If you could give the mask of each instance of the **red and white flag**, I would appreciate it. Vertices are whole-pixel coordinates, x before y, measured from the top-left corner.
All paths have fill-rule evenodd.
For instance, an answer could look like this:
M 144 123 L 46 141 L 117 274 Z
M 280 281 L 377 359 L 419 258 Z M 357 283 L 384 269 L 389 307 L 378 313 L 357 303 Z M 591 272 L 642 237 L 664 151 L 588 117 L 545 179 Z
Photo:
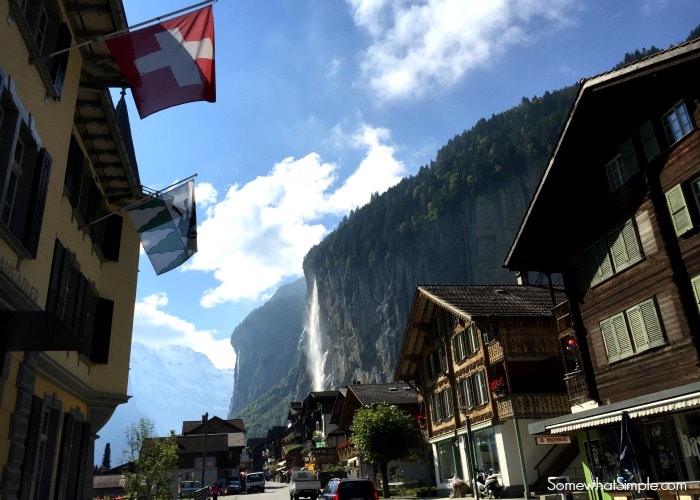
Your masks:
M 212 7 L 208 6 L 199 10 L 130 33 L 106 40 L 109 49 L 131 89 L 139 115 L 142 119 L 158 111 L 184 103 L 196 101 L 216 102 L 214 50 L 214 28 Z

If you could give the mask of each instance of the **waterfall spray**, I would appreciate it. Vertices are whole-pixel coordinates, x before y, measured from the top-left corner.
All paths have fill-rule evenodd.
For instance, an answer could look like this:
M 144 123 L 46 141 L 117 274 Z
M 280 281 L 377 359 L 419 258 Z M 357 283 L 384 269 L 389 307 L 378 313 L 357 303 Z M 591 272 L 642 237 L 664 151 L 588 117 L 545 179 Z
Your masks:
M 324 388 L 325 361 L 326 355 L 323 350 L 323 343 L 322 334 L 320 326 L 320 310 L 316 280 L 314 277 L 310 302 L 308 304 L 305 330 L 307 334 L 308 338 L 306 355 L 307 359 L 307 369 L 311 378 L 313 391 L 322 391 Z

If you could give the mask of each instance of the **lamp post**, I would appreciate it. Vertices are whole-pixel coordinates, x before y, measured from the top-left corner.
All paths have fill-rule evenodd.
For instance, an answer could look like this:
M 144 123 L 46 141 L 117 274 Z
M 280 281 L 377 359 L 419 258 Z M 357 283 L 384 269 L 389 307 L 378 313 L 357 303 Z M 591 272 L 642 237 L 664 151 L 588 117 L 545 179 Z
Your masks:
M 202 454 L 202 461 L 201 482 L 201 486 L 205 488 L 205 475 L 206 453 L 207 427 L 208 415 L 208 412 L 201 416 L 204 429 L 203 447 Z
M 459 409 L 464 414 L 466 426 L 466 444 L 467 464 L 469 468 L 469 476 L 473 491 L 474 499 L 479 500 L 479 488 L 476 479 L 476 474 L 475 463 L 473 455 L 473 437 L 472 435 L 468 408 L 460 405 Z

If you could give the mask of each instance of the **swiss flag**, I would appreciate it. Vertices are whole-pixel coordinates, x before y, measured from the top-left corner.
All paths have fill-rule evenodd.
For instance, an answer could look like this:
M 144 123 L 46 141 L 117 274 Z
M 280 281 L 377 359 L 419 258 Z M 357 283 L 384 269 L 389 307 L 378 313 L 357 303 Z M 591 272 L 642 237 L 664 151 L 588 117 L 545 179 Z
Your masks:
M 199 10 L 130 33 L 106 40 L 109 49 L 131 89 L 139 115 L 142 119 L 158 111 L 184 103 L 196 101 L 216 102 L 214 50 L 214 28 L 212 7 L 208 6 Z

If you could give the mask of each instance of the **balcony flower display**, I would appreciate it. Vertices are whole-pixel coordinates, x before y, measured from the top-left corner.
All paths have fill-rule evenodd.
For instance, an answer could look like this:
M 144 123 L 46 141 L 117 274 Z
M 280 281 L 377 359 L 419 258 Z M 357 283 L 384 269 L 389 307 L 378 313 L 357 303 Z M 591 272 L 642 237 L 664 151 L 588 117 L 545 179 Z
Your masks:
M 495 397 L 500 397 L 505 396 L 507 389 L 506 383 L 504 377 L 500 377 L 490 382 L 490 389 L 492 393 Z
M 416 418 L 419 426 L 421 428 L 425 428 L 427 424 L 427 420 L 426 416 L 422 415 L 418 415 Z

